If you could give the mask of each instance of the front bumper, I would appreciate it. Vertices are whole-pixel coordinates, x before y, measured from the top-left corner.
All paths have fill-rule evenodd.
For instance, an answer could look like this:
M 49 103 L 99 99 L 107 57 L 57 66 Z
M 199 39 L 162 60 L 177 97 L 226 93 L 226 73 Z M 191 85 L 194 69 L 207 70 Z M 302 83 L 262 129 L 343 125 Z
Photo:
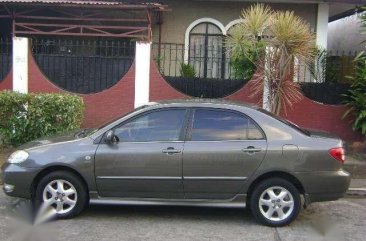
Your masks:
M 309 200 L 311 202 L 331 201 L 339 199 L 345 195 L 349 187 L 351 179 L 351 175 L 347 172 L 341 169 L 337 171 L 331 171 L 309 172 L 304 172 L 296 173 L 296 175 L 300 181 L 302 183 L 306 193 L 308 194 Z
M 29 199 L 31 198 L 32 190 L 32 184 L 34 179 L 39 171 L 38 169 L 21 167 L 22 165 L 5 163 L 2 167 L 2 173 L 1 178 L 3 182 L 4 186 L 3 187 L 3 191 L 9 196 L 22 198 Z

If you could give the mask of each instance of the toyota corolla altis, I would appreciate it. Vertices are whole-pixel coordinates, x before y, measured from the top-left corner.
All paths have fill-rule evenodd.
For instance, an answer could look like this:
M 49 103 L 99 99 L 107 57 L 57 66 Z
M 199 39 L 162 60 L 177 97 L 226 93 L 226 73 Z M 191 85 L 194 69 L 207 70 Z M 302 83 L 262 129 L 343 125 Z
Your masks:
M 312 202 L 336 200 L 344 195 L 350 184 L 350 175 L 342 169 L 344 158 L 344 151 L 341 139 L 326 133 L 304 130 L 257 107 L 221 101 L 199 100 L 184 100 L 149 104 L 97 129 L 89 129 L 66 135 L 32 141 L 22 146 L 12 154 L 2 168 L 5 193 L 10 196 L 30 199 L 53 208 L 58 218 L 71 218 L 80 213 L 89 204 L 191 205 L 200 206 L 249 207 L 255 218 L 265 225 L 274 226 L 287 225 L 297 217 L 302 205 L 306 206 Z

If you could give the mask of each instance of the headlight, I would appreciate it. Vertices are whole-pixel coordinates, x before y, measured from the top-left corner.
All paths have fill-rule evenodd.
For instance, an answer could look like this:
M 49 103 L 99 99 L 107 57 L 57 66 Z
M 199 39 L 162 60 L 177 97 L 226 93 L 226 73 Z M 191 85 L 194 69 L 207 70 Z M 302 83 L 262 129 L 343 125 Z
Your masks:
M 29 156 L 29 155 L 26 151 L 20 150 L 18 150 L 11 154 L 9 158 L 8 159 L 8 163 L 10 163 L 14 164 L 24 162 Z

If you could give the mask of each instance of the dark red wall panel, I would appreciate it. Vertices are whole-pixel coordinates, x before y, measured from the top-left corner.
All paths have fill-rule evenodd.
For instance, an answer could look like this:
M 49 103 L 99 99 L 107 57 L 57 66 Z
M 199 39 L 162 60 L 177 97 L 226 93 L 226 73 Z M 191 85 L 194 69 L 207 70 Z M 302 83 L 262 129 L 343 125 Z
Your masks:
M 86 105 L 85 115 L 85 119 L 83 123 L 83 127 L 94 127 L 114 118 L 124 114 L 132 110 L 134 105 L 134 83 L 135 69 L 133 64 L 128 72 L 117 84 L 110 88 L 99 93 L 86 95 L 78 95 L 82 96 Z M 346 106 L 338 106 L 326 105 L 315 102 L 305 97 L 302 100 L 294 105 L 293 109 L 288 110 L 284 117 L 297 124 L 304 127 L 328 131 L 336 134 L 345 140 L 349 141 L 362 140 L 363 138 L 361 134 L 352 130 L 349 120 L 342 120 L 342 116 L 346 109 Z M 154 61 L 151 61 L 150 78 L 151 78 L 150 87 L 150 101 L 156 101 L 172 99 L 185 99 L 190 97 L 176 90 L 166 82 L 155 65 Z M 32 56 L 30 56 L 29 63 L 29 92 L 66 92 L 55 85 L 47 79 L 39 69 Z M 236 92 L 226 97 L 227 100 L 260 104 L 261 96 L 254 95 L 250 82 Z M 5 80 L 0 83 L 0 89 L 11 89 L 11 74 L 9 74 Z
M 360 132 L 354 132 L 351 127 L 351 122 L 352 122 L 350 118 L 342 119 L 343 114 L 347 111 L 347 107 L 343 105 L 328 105 L 319 103 L 312 100 L 304 96 L 302 100 L 294 105 L 292 109 L 287 111 L 287 115 L 282 115 L 287 119 L 303 127 L 314 129 L 322 130 L 336 134 L 344 140 L 353 141 L 361 141 L 364 139 Z
M 83 95 L 79 94 L 79 96 L 83 97 L 86 107 L 85 112 L 85 117 L 83 123 L 83 127 L 96 127 L 107 121 L 111 120 L 132 110 L 134 106 L 134 83 L 135 69 L 133 64 L 130 69 L 122 79 L 116 84 L 110 88 L 98 93 L 94 94 Z M 29 56 L 29 92 L 37 93 L 41 92 L 58 93 L 66 93 L 68 92 L 58 87 L 46 78 L 37 65 L 33 57 Z
M 351 127 L 350 120 L 342 120 L 342 116 L 346 109 L 346 106 L 341 106 L 325 105 L 311 100 L 304 96 L 302 100 L 294 105 L 293 109 L 287 110 L 287 115 L 282 115 L 286 118 L 302 127 L 322 130 L 334 133 L 341 137 L 343 139 L 349 141 L 354 141 L 363 140 L 362 135 L 358 132 L 354 132 Z M 189 98 L 190 97 L 176 90 L 168 84 L 161 75 L 154 62 L 152 60 L 150 78 L 151 76 L 150 89 L 150 101 L 157 101 L 161 100 Z M 261 104 L 261 96 L 257 95 L 253 95 L 253 90 L 251 82 L 249 82 L 244 87 L 223 99 L 241 102 L 245 102 L 255 104 Z
M 6 77 L 1 81 L 0 82 L 0 91 L 3 90 L 12 90 L 12 70 L 10 70 Z
M 160 73 L 153 60 L 151 61 L 150 70 L 150 100 L 151 102 L 163 100 L 176 99 L 185 99 L 192 98 L 176 90 L 166 81 L 164 79 Z

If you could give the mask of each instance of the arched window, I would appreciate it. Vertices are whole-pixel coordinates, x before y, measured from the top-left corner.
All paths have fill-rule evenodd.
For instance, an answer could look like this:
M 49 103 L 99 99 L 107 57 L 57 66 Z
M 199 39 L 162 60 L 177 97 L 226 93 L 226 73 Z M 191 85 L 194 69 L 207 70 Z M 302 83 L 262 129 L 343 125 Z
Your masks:
M 225 27 L 226 30 L 228 34 L 230 34 L 230 30 L 232 30 L 232 28 L 239 24 L 243 22 L 243 20 L 241 19 L 238 19 L 234 20 L 228 23 Z
M 188 61 L 190 65 L 194 67 L 197 77 L 206 78 L 220 78 L 224 77 L 225 71 L 224 72 L 225 64 L 225 56 L 224 52 L 223 45 L 224 36 L 222 31 L 219 27 L 212 23 L 208 22 L 203 22 L 196 25 L 189 33 L 189 52 Z

